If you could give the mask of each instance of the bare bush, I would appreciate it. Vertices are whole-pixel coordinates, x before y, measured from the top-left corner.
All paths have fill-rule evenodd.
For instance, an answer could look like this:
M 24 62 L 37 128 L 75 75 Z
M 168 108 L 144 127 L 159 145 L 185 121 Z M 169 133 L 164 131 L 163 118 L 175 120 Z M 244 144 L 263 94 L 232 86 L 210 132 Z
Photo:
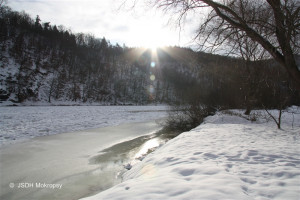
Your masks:
M 216 109 L 213 108 L 205 105 L 195 104 L 184 104 L 186 105 L 181 105 L 173 106 L 171 110 L 169 111 L 169 115 L 167 119 L 164 123 L 164 127 L 166 130 L 177 131 L 188 131 L 195 127 L 199 125 L 203 122 L 204 118 L 215 113 Z

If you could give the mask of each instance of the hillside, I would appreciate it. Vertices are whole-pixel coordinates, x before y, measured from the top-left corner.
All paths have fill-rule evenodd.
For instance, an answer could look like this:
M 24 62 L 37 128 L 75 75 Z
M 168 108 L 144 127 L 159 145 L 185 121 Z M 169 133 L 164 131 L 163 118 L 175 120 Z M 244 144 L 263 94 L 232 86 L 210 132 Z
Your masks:
M 38 15 L 34 20 L 24 12 L 16 12 L 7 7 L 2 6 L 0 10 L 0 98 L 0 105 L 63 105 L 86 104 L 123 105 L 136 104 L 134 105 L 165 103 L 170 104 L 184 102 L 196 101 L 224 107 L 237 108 L 245 107 L 250 104 L 255 108 L 265 105 L 275 108 L 288 96 L 288 100 L 283 104 L 288 105 L 296 105 L 299 99 L 299 94 L 293 88 L 286 73 L 277 64 L 272 61 L 246 62 L 240 59 L 194 51 L 188 48 L 178 47 L 162 47 L 154 51 L 144 48 L 131 48 L 117 44 L 112 44 L 105 38 L 95 38 L 92 34 L 74 33 L 61 25 L 59 26 L 53 25 L 49 22 L 42 22 Z
M 174 64 L 174 59 L 169 59 L 164 63 L 154 63 L 157 59 L 153 58 L 153 54 L 147 49 L 127 48 L 126 46 L 112 45 L 106 38 L 99 39 L 89 34 L 79 33 L 75 34 L 61 26 L 51 26 L 50 23 L 42 23 L 38 16 L 33 20 L 25 12 L 21 13 L 15 12 L 6 7 L 1 9 L 1 14 L 0 25 L 1 23 L 0 58 L 1 76 L 0 101 L 5 102 L 19 103 L 26 102 L 96 102 L 106 104 L 145 104 L 154 102 L 165 103 L 175 100 L 171 85 L 163 76 L 168 70 L 164 65 L 170 66 Z

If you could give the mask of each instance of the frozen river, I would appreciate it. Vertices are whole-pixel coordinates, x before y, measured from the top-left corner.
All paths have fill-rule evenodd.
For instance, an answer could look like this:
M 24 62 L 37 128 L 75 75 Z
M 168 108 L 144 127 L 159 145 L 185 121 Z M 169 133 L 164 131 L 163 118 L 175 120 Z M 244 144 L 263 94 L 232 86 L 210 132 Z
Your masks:
M 151 107 L 147 106 L 141 107 L 81 107 L 17 107 L 1 108 L 1 134 L 4 145 L 0 148 L 0 176 L 1 182 L 0 199 L 68 199 L 76 199 L 90 195 L 106 189 L 121 181 L 120 174 L 125 170 L 123 166 L 142 153 L 151 142 L 149 149 L 161 142 L 155 133 L 162 127 L 154 121 L 166 116 L 165 107 Z M 13 144 L 8 144 L 12 141 L 20 141 Z M 46 135 L 40 138 L 36 136 Z
M 105 127 L 109 126 L 113 126 L 125 123 L 138 122 L 158 119 L 166 116 L 166 106 L 44 106 L 32 107 L 0 107 L 0 145 L 13 143 L 35 137 L 82 130 Z

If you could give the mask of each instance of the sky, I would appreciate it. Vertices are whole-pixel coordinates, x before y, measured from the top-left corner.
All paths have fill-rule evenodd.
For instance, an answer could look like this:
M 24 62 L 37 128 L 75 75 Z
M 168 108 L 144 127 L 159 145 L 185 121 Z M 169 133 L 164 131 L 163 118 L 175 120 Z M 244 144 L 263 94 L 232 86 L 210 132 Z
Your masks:
M 152 7 L 148 5 L 142 0 L 138 0 L 136 4 L 133 3 L 134 0 L 8 0 L 7 5 L 17 11 L 24 11 L 30 15 L 34 20 L 38 14 L 42 22 L 51 22 L 51 25 L 63 25 L 74 33 L 80 32 L 93 34 L 96 38 L 106 38 L 113 44 L 125 45 L 131 47 L 147 47 L 152 48 L 162 46 L 191 46 L 193 43 L 192 39 L 194 34 L 195 26 L 191 26 L 191 23 L 187 23 L 179 29 L 176 23 L 176 18 L 169 13 L 163 13 L 163 11 Z

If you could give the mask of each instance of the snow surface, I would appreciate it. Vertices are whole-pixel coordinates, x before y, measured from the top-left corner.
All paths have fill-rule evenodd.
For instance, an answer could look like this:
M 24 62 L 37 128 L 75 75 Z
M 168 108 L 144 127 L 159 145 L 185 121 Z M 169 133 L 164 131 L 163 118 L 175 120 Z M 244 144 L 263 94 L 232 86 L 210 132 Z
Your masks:
M 267 199 L 300 200 L 300 114 L 284 113 L 282 130 L 277 129 L 276 125 L 272 121 L 266 122 L 262 114 L 257 122 L 251 122 L 239 116 L 220 113 L 206 118 L 204 123 L 190 132 L 186 132 L 171 140 L 153 153 L 148 155 L 143 161 L 133 166 L 133 168 L 124 174 L 124 182 L 94 196 L 85 198 L 83 200 L 114 199 L 218 199 L 253 199 L 262 200 Z
M 139 122 L 158 119 L 166 116 L 167 106 L 45 106 L 47 107 L 40 106 L 36 107 L 30 106 L 28 107 L 0 107 L 0 145 L 13 143 L 16 141 L 20 141 L 39 136 L 50 135 L 59 133 L 72 132 L 82 130 L 105 127 L 108 126 L 113 126 L 125 123 Z

